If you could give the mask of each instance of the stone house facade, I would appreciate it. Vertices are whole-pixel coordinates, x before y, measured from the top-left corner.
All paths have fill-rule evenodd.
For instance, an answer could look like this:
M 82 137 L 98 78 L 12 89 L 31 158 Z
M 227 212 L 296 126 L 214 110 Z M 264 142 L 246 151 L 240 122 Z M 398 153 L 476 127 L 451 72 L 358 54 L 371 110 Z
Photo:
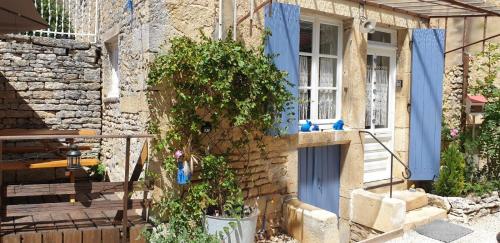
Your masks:
M 342 80 L 339 84 L 339 115 L 350 130 L 341 132 L 305 133 L 279 138 L 269 138 L 270 159 L 265 161 L 258 159 L 253 160 L 252 181 L 245 183 L 248 203 L 256 202 L 266 216 L 268 231 L 274 232 L 284 225 L 283 206 L 288 197 L 297 196 L 299 189 L 299 150 L 306 147 L 330 145 L 341 145 L 338 209 L 338 228 L 341 241 L 346 243 L 349 239 L 351 190 L 370 187 L 372 191 L 383 192 L 388 191 L 387 180 L 374 181 L 364 176 L 364 138 L 356 131 L 365 129 L 366 99 L 367 56 L 372 42 L 360 29 L 360 4 L 348 1 L 317 1 L 280 1 L 298 5 L 305 20 L 316 19 L 326 19 L 326 23 L 334 23 L 341 37 L 336 44 L 342 52 L 335 57 L 342 60 L 337 77 Z M 197 38 L 200 30 L 208 35 L 216 36 L 219 12 L 218 1 L 196 1 L 142 0 L 134 1 L 131 8 L 126 1 L 102 1 L 98 42 L 102 47 L 102 98 L 103 102 L 102 133 L 136 133 L 147 132 L 148 116 L 162 116 L 161 111 L 148 109 L 146 77 L 149 64 L 156 54 L 168 49 L 168 38 L 182 35 Z M 368 17 L 377 21 L 381 36 L 389 36 L 395 70 L 394 80 L 402 80 L 402 87 L 393 89 L 392 113 L 397 114 L 392 122 L 391 147 L 404 162 L 408 161 L 410 116 L 409 110 L 411 78 L 411 28 L 427 28 L 428 24 L 416 17 L 368 6 L 365 11 Z M 252 27 L 247 19 L 239 25 L 237 31 L 238 39 L 252 46 L 258 44 L 265 25 L 264 10 L 259 10 L 255 15 Z M 120 178 L 122 157 L 111 152 L 124 147 L 122 143 L 102 142 L 102 160 L 106 162 L 113 177 Z M 223 15 L 225 27 L 230 26 L 232 21 L 232 1 L 224 1 Z M 237 7 L 238 19 L 248 13 L 250 7 L 247 1 L 240 1 Z M 399 177 L 393 188 L 407 189 L 407 181 Z M 400 177 L 403 167 L 395 164 L 394 175 Z M 240 161 L 234 161 L 235 168 L 239 168 Z M 113 76 L 117 71 L 119 82 Z M 132 162 L 137 155 L 133 153 Z M 254 1 L 255 6 L 261 2 Z
M 371 138 L 358 132 L 362 130 L 369 130 L 382 137 L 384 142 L 407 166 L 409 162 L 412 71 L 412 29 L 425 29 L 431 27 L 426 21 L 416 16 L 371 6 L 365 7 L 354 1 L 305 0 L 273 1 L 274 7 L 284 3 L 301 11 L 296 23 L 300 28 L 300 37 L 294 40 L 300 47 L 297 57 L 300 73 L 299 93 L 311 97 L 297 113 L 300 123 L 311 120 L 325 130 L 341 118 L 345 124 L 346 131 L 300 132 L 277 138 L 266 137 L 270 157 L 263 161 L 254 150 L 251 155 L 251 175 L 242 183 L 248 204 L 259 206 L 261 213 L 259 226 L 265 218 L 267 232 L 274 233 L 282 228 L 292 232 L 294 221 L 304 225 L 307 220 L 312 220 L 310 232 L 318 232 L 316 241 L 300 233 L 300 238 L 305 242 L 350 242 L 353 229 L 353 217 L 359 217 L 362 203 L 353 199 L 353 191 L 363 189 L 385 194 L 389 189 L 388 178 L 391 171 L 395 176 L 393 190 L 405 190 L 411 182 L 401 177 L 404 168 L 396 162 L 391 170 L 387 155 L 380 156 L 383 151 Z M 93 59 L 92 70 L 82 69 L 77 79 L 90 80 L 87 87 L 90 101 L 96 103 L 99 114 L 94 125 L 102 134 L 147 133 L 150 117 L 161 118 L 160 129 L 169 125 L 161 109 L 151 109 L 148 102 L 149 91 L 146 82 L 149 64 L 157 54 L 169 49 L 169 38 L 182 35 L 198 39 L 200 30 L 208 36 L 217 37 L 219 17 L 226 32 L 232 24 L 232 1 L 223 0 L 223 8 L 219 10 L 219 1 L 189 0 L 111 0 L 100 1 L 97 40 L 98 54 L 92 55 L 94 44 L 83 50 L 75 51 L 75 58 Z M 308 165 L 304 155 L 311 149 L 333 148 L 337 152 L 335 159 L 337 170 L 334 180 L 338 191 L 329 199 L 335 206 L 333 210 L 327 210 L 313 203 L 303 203 L 304 167 Z M 122 181 L 125 141 L 103 140 L 99 149 L 101 161 L 105 163 L 112 181 Z M 250 46 L 258 45 L 266 25 L 265 8 L 255 12 L 252 23 L 248 18 L 237 26 L 237 39 Z M 379 100 L 383 105 L 376 108 L 366 99 L 376 91 L 375 80 L 377 76 L 383 77 L 377 80 L 387 92 Z M 378 23 L 376 32 L 370 35 L 363 32 L 361 27 L 362 15 Z M 240 19 L 248 14 L 251 7 L 248 1 L 238 1 L 236 18 Z M 132 140 L 132 161 L 136 161 L 145 140 Z M 55 47 L 47 51 L 47 58 L 59 57 L 63 51 Z M 244 162 L 236 156 L 231 163 L 235 169 L 243 169 Z M 154 168 L 161 168 L 160 159 L 152 159 L 149 164 Z M 65 126 L 62 118 L 56 126 Z M 255 7 L 262 1 L 252 0 Z M 379 120 L 371 122 L 376 113 Z M 95 104 L 85 104 L 89 110 Z M 166 186 L 169 182 L 163 182 L 157 186 Z M 52 115 L 49 110 L 47 119 Z

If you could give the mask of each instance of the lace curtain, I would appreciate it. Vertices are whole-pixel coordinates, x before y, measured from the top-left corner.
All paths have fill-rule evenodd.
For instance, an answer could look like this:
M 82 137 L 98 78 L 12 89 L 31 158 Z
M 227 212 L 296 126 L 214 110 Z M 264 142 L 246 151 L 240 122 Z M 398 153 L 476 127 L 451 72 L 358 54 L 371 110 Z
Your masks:
M 389 81 L 389 77 L 388 68 L 384 66 L 378 66 L 374 70 L 372 66 L 368 66 L 367 78 L 366 87 L 366 98 L 367 96 L 366 102 L 365 125 L 368 129 L 372 125 L 369 123 L 373 122 L 374 128 L 388 128 L 388 99 Z M 372 82 L 374 82 L 373 91 L 372 88 Z M 373 118 L 371 117 L 373 110 Z

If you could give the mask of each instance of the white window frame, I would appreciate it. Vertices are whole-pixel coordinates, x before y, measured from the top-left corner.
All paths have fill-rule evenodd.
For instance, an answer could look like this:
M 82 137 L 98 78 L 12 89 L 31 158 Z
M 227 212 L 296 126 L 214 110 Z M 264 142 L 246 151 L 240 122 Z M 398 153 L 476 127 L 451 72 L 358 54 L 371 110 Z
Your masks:
M 381 27 L 377 27 L 376 26 L 375 31 L 380 32 L 382 32 L 390 34 L 391 38 L 391 42 L 390 43 L 386 43 L 377 41 L 368 40 L 368 43 L 370 46 L 382 48 L 395 49 L 397 46 L 396 39 L 397 41 L 397 31 L 393 29 L 390 29 Z
M 341 119 L 342 105 L 342 81 L 343 41 L 343 29 L 342 22 L 337 20 L 317 15 L 301 15 L 301 21 L 311 22 L 313 25 L 313 36 L 312 53 L 299 52 L 299 55 L 312 57 L 311 60 L 311 86 L 309 87 L 299 86 L 299 89 L 308 89 L 311 91 L 310 121 L 314 124 L 319 124 L 321 129 L 326 128 L 330 128 L 330 125 Z M 334 25 L 338 27 L 337 55 L 321 54 L 319 53 L 320 33 L 320 24 Z M 335 58 L 337 60 L 336 87 L 319 87 L 319 58 L 321 57 Z M 318 119 L 318 106 L 319 90 L 322 89 L 336 90 L 336 100 L 335 119 Z M 305 124 L 306 120 L 299 120 L 299 124 Z

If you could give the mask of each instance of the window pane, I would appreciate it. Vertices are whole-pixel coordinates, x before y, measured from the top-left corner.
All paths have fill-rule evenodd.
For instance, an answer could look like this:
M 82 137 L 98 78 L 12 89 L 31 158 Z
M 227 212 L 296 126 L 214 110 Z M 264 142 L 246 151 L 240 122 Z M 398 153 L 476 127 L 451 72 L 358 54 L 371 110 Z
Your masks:
M 320 27 L 320 54 L 324 54 L 337 55 L 337 50 L 338 42 L 337 44 L 338 36 L 338 27 L 333 25 L 321 24 Z
M 337 62 L 337 58 L 319 58 L 319 87 L 336 87 Z
M 306 56 L 300 56 L 300 75 L 299 86 L 304 87 L 309 87 L 311 84 L 311 67 L 312 57 Z
M 300 89 L 299 92 L 299 119 L 302 120 L 311 119 L 310 114 L 311 102 L 311 91 L 306 89 Z
M 313 27 L 313 23 L 304 21 L 300 21 L 300 52 L 304 52 L 311 53 L 312 51 Z
M 376 56 L 368 55 L 367 70 L 366 96 L 367 100 L 365 118 L 365 128 L 388 128 L 389 96 L 389 84 L 390 58 L 385 56 Z
M 371 41 L 386 43 L 391 43 L 391 34 L 386 32 L 376 31 L 373 33 L 368 33 L 368 40 Z
M 319 90 L 318 99 L 318 119 L 334 119 L 335 117 L 336 103 L 336 91 L 334 90 Z

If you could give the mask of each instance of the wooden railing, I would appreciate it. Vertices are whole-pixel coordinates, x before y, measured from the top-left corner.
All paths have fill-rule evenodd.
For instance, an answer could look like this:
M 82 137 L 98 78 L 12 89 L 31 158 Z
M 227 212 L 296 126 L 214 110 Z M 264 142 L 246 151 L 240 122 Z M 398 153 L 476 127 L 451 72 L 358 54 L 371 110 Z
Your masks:
M 122 242 L 128 242 L 128 215 L 127 210 L 134 209 L 142 209 L 146 211 L 146 218 L 150 203 L 147 193 L 151 189 L 149 185 L 138 181 L 148 158 L 148 139 L 153 137 L 147 134 L 135 135 L 98 135 L 86 133 L 70 133 L 64 132 L 60 133 L 49 130 L 41 133 L 33 132 L 23 135 L 15 135 L 20 133 L 0 132 L 0 176 L 3 175 L 3 170 L 9 170 L 56 167 L 66 167 L 66 161 L 61 159 L 52 161 L 25 161 L 7 162 L 2 160 L 3 151 L 14 152 L 33 152 L 26 148 L 3 148 L 4 142 L 13 141 L 65 139 L 71 141 L 91 139 L 125 139 L 126 143 L 124 167 L 124 182 L 79 182 L 23 185 L 3 185 L 3 176 L 0 180 L 1 189 L 0 200 L 1 217 L 8 217 L 54 213 L 68 213 L 77 210 L 85 212 L 104 210 L 117 210 L 117 217 L 121 216 L 122 226 Z M 58 195 L 74 195 L 75 202 L 65 202 L 7 205 L 6 199 L 18 197 L 53 196 Z M 131 138 L 144 138 L 144 142 L 134 169 L 130 176 Z M 145 192 L 142 199 L 130 199 L 132 191 L 141 191 Z M 32 146 L 34 152 L 45 151 L 43 147 Z M 124 195 L 121 200 L 112 193 L 120 192 Z M 91 198 L 90 194 L 100 194 L 101 198 Z

